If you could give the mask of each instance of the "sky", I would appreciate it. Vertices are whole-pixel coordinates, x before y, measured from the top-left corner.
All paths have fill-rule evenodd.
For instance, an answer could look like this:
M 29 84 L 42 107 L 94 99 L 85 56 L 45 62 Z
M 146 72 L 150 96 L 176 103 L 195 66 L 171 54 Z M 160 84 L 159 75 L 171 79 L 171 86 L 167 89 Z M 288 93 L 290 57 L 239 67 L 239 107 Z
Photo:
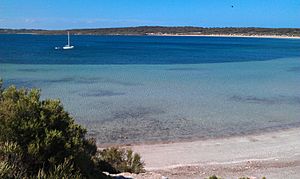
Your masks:
M 22 28 L 45 29 L 61 29 L 84 28 L 121 27 L 153 25 L 164 26 L 189 26 L 212 27 L 270 27 L 279 28 L 283 27 L 290 28 L 300 28 L 300 0 L 0 0 L 0 28 Z

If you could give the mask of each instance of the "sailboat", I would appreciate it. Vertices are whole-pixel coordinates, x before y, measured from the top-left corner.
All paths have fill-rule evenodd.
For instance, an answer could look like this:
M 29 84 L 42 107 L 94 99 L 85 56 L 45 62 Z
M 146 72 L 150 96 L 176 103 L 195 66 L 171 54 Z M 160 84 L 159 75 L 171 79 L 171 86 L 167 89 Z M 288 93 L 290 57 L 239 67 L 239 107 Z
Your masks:
M 70 35 L 68 30 L 68 44 L 63 47 L 64 50 L 71 49 L 75 48 L 73 47 L 75 46 L 70 45 Z

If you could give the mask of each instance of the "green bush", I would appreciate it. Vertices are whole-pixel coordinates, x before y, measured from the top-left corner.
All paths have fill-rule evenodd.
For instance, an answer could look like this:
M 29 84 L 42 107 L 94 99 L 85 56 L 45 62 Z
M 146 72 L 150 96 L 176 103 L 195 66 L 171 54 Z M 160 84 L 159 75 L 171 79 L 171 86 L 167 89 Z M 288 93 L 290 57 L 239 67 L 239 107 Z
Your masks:
M 55 166 L 53 170 L 47 173 L 43 170 L 40 170 L 36 178 L 39 179 L 59 179 L 57 178 L 63 179 L 67 179 L 71 178 L 74 179 L 78 179 L 82 178 L 82 177 L 79 171 L 76 171 L 73 164 L 67 159 L 65 159 L 64 163 L 61 164 L 57 166 Z
M 22 152 L 19 146 L 15 143 L 4 142 L 6 143 L 0 143 L 0 178 L 21 178 L 21 177 L 26 175 L 26 165 L 22 163 Z
M 80 173 L 73 175 L 76 177 L 81 175 L 86 178 L 103 178 L 103 174 L 97 170 L 93 162 L 92 157 L 96 154 L 97 148 L 94 140 L 85 139 L 86 130 L 79 125 L 75 123 L 73 118 L 65 111 L 59 100 L 54 100 L 48 99 L 44 100 L 40 100 L 40 91 L 35 89 L 30 90 L 22 89 L 18 89 L 13 86 L 3 89 L 1 80 L 0 82 L 0 166 L 1 178 L 21 178 L 31 176 L 62 176 L 60 172 L 73 169 Z M 66 164 L 66 158 L 68 161 Z
M 144 163 L 145 162 L 141 161 L 141 158 L 139 154 L 135 153 L 130 149 L 125 150 L 124 148 L 111 147 L 98 152 L 95 158 L 96 162 L 100 164 L 99 167 L 102 167 L 106 166 L 109 168 L 100 168 L 101 170 L 106 171 L 112 173 L 114 173 L 127 172 L 139 174 L 138 173 L 144 172 Z M 105 163 L 109 165 L 104 165 Z M 112 166 L 112 168 L 108 167 Z
M 211 176 L 210 175 L 209 179 L 222 179 L 220 178 L 215 175 Z

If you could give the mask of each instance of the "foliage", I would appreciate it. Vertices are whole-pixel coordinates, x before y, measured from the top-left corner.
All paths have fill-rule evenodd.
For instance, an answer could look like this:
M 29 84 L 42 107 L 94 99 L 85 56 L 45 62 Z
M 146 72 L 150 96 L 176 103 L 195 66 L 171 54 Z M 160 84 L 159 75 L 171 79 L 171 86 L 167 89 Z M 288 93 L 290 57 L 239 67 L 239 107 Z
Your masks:
M 38 179 L 59 179 L 57 178 L 63 179 L 67 179 L 71 178 L 76 179 L 82 178 L 81 173 L 80 175 L 79 171 L 76 171 L 73 164 L 67 159 L 65 159 L 64 163 L 63 163 L 59 165 L 54 167 L 54 170 L 47 173 L 43 170 L 40 170 L 37 176 Z
M 210 175 L 209 179 L 222 179 L 220 178 L 215 175 L 211 176 Z
M 44 100 L 40 100 L 40 91 L 36 89 L 29 90 L 23 89 L 17 89 L 13 86 L 3 89 L 1 80 L 0 85 L 0 164 L 1 176 L 9 178 L 22 178 L 28 176 L 63 176 L 62 172 L 77 170 L 79 174 L 72 172 L 75 178 L 79 176 L 90 178 L 97 178 L 102 175 L 100 171 L 97 171 L 93 162 L 92 157 L 96 154 L 97 148 L 94 140 L 85 138 L 86 130 L 79 125 L 75 123 L 73 118 L 65 111 L 59 100 L 54 100 L 48 99 Z M 65 174 L 70 177 L 71 172 Z
M 107 166 L 108 168 L 102 168 L 100 169 L 111 173 L 129 172 L 132 173 L 139 173 L 144 172 L 144 163 L 141 159 L 140 155 L 136 153 L 135 153 L 130 149 L 125 150 L 124 148 L 111 147 L 98 152 L 98 153 L 95 158 L 96 162 L 100 164 L 99 167 L 103 167 Z M 109 168 L 110 165 L 114 168 Z M 109 165 L 104 165 L 104 164 L 108 164 Z
M 26 174 L 26 170 L 25 165 L 27 164 L 23 164 L 21 160 L 22 160 L 22 152 L 19 146 L 15 143 L 10 143 L 6 142 L 0 144 L 0 178 L 20 178 Z

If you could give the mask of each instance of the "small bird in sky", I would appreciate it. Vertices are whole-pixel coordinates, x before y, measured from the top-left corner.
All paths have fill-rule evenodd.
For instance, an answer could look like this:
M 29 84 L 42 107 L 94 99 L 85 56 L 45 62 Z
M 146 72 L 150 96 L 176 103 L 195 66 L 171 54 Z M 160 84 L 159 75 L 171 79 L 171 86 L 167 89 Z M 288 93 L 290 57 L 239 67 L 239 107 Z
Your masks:
M 231 5 L 231 9 L 232 8 L 235 6 Z

